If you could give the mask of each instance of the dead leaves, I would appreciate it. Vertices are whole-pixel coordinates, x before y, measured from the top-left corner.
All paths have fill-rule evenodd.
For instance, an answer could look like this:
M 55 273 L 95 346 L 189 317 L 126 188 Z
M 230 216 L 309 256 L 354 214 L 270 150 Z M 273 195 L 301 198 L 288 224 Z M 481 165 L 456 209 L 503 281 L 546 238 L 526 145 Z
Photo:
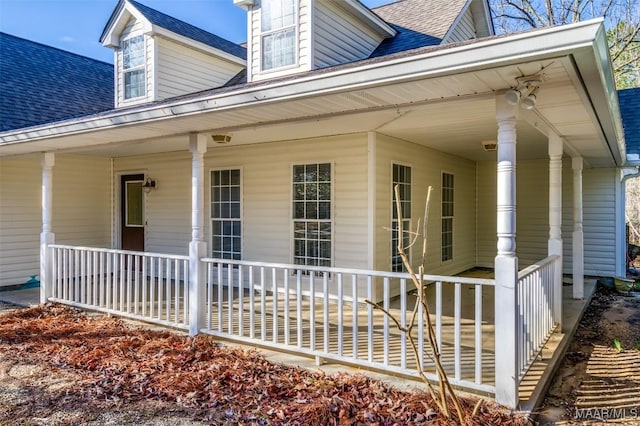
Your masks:
M 66 388 L 67 397 L 75 397 L 77 403 L 99 400 L 114 403 L 148 400 L 171 402 L 183 407 L 211 413 L 207 417 L 234 424 L 369 425 L 422 424 L 450 424 L 438 413 L 428 394 L 420 392 L 403 392 L 362 375 L 339 374 L 331 376 L 268 361 L 255 350 L 219 346 L 210 336 L 184 337 L 171 332 L 129 327 L 119 319 L 105 316 L 90 317 L 75 309 L 56 305 L 19 310 L 0 315 L 0 350 L 8 357 L 47 364 L 49 368 L 58 368 L 72 371 L 80 377 L 71 390 Z M 485 404 L 478 419 L 470 424 L 525 424 L 521 418 L 514 417 L 490 404 Z M 471 413 L 475 401 L 464 401 L 465 412 Z

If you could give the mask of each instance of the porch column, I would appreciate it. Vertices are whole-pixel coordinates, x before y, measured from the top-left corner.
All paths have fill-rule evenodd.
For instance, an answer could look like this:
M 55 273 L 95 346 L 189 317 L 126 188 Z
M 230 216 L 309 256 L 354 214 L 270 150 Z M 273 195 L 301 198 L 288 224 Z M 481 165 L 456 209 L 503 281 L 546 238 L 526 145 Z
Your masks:
M 55 235 L 52 231 L 53 169 L 55 162 L 55 153 L 44 153 L 41 161 L 42 169 L 42 231 L 40 237 L 40 304 L 46 303 L 53 293 L 52 290 L 53 285 L 52 268 L 50 252 L 47 245 L 55 243 Z
M 191 181 L 192 201 L 192 237 L 189 247 L 189 306 L 190 312 L 189 335 L 195 336 L 205 324 L 205 307 L 206 301 L 205 268 L 200 259 L 206 256 L 207 248 L 204 235 L 204 155 L 207 150 L 207 144 L 206 135 L 200 134 L 190 134 L 189 139 L 192 156 L 192 177 Z
M 572 157 L 573 183 L 573 223 L 572 246 L 573 272 L 573 299 L 583 299 L 584 295 L 584 248 L 583 225 L 582 177 L 583 161 L 583 157 Z
M 554 317 L 557 323 L 561 326 L 562 314 L 562 266 L 563 244 L 561 232 L 562 200 L 562 165 L 563 143 L 562 139 L 556 135 L 552 135 L 549 139 L 548 143 L 549 163 L 549 229 L 548 252 L 548 256 L 555 255 L 560 256 L 559 268 L 554 271 L 553 285 L 554 291 Z
M 498 125 L 497 146 L 497 255 L 495 259 L 495 382 L 496 390 L 495 397 L 497 402 L 511 408 L 516 408 L 518 404 L 518 370 L 517 355 L 519 350 L 517 335 L 518 311 L 516 290 L 518 269 L 518 259 L 516 255 L 516 133 L 517 105 L 509 105 L 503 93 L 496 96 L 496 115 Z

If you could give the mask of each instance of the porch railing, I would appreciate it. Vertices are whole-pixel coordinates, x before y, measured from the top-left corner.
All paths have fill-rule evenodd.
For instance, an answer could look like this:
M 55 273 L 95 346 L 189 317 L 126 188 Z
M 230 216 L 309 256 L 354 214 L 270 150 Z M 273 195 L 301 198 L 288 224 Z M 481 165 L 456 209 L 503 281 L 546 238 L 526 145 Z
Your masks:
M 517 338 L 518 346 L 518 364 L 521 380 L 524 376 L 528 369 L 540 353 L 559 322 L 554 308 L 555 302 L 554 279 L 557 269 L 562 267 L 559 256 L 554 255 L 546 258 L 526 268 L 519 272 L 517 288 L 518 319 L 517 326 L 518 334 Z
M 189 260 L 188 256 L 170 255 L 109 249 L 58 245 L 50 245 L 52 277 L 52 296 L 50 300 L 78 307 L 114 314 L 178 328 L 188 328 L 189 320 L 188 296 L 189 268 Z
M 417 367 L 408 340 L 382 312 L 363 302 L 376 296 L 374 289 L 378 286 L 382 298 L 379 302 L 382 307 L 393 314 L 404 327 L 409 322 L 415 299 L 409 292 L 413 287 L 408 274 L 334 268 L 322 268 L 293 265 L 213 259 L 203 259 L 207 267 L 206 280 L 207 289 L 206 326 L 202 332 L 237 341 L 285 350 L 315 358 L 317 363 L 330 360 L 410 376 L 417 376 Z M 453 384 L 475 390 L 494 393 L 493 334 L 493 307 L 483 311 L 483 299 L 492 299 L 494 280 L 426 275 L 423 279 L 431 283 L 427 291 L 432 318 L 443 357 L 443 362 Z M 421 362 L 427 371 L 434 371 L 427 343 L 425 322 L 419 320 L 414 331 Z M 424 318 L 421 307 L 417 318 Z M 436 379 L 435 374 L 429 373 L 429 379 Z

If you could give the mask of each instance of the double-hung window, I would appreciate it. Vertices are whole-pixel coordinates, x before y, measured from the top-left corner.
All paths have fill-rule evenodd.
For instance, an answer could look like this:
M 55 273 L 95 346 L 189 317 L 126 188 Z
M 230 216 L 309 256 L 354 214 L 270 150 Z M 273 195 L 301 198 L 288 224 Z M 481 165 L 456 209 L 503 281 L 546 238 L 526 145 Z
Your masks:
M 442 187 L 441 210 L 442 222 L 441 255 L 441 259 L 443 262 L 453 259 L 453 231 L 454 209 L 454 175 L 449 173 L 442 173 Z
M 317 164 L 293 165 L 293 193 L 294 263 L 299 265 L 322 266 L 331 266 L 332 250 L 332 213 L 331 164 L 327 163 Z
M 142 35 L 123 40 L 121 43 L 123 67 L 124 93 L 124 100 L 145 96 L 145 58 L 144 37 Z
M 296 62 L 296 10 L 297 0 L 263 0 L 261 8 L 261 47 L 262 69 L 263 71 L 294 65 Z
M 399 235 L 399 224 L 398 211 L 396 203 L 396 198 L 395 187 L 398 186 L 399 192 L 400 209 L 403 232 L 403 245 L 406 249 L 410 242 L 409 234 L 411 223 L 411 167 L 398 164 L 393 164 L 392 189 L 392 203 L 391 207 L 392 211 L 391 264 L 391 268 L 392 272 L 403 272 L 407 270 L 404 265 L 398 249 Z
M 241 227 L 241 174 L 239 169 L 231 169 L 229 170 L 216 170 L 211 172 L 211 198 L 212 238 L 212 258 L 241 260 Z

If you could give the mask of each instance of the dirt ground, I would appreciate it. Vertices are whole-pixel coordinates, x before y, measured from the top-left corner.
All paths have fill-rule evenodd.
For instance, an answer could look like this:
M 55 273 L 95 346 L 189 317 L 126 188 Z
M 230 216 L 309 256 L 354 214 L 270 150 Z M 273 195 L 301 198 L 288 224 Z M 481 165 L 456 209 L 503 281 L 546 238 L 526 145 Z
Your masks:
M 542 404 L 536 412 L 538 425 L 592 425 L 611 424 L 640 425 L 640 293 L 631 292 L 627 297 L 601 286 L 594 296 L 569 347 L 564 360 L 558 370 Z
M 133 325 L 114 317 L 88 314 L 77 309 L 54 304 L 0 313 L 0 425 L 310 425 L 453 425 L 458 423 L 448 419 L 425 391 L 397 389 L 365 375 L 338 373 L 333 375 L 269 361 L 258 351 L 248 348 L 223 346 L 207 335 L 189 337 L 168 331 Z M 490 402 L 460 397 L 462 413 L 468 425 L 504 425 L 525 426 L 526 419 Z M 454 411 L 450 400 L 449 410 Z

